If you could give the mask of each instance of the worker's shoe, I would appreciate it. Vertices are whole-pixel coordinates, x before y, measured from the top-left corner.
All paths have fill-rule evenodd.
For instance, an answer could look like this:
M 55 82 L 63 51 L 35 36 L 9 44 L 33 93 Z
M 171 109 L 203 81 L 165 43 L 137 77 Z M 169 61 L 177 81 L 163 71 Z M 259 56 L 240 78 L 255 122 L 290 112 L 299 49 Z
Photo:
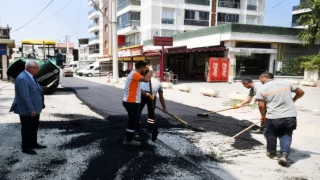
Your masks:
M 141 145 L 141 143 L 133 139 L 134 140 L 128 141 L 125 139 L 123 144 L 126 145 L 139 146 Z
M 133 135 L 134 140 L 135 140 L 139 141 L 140 139 L 140 134 L 138 133 L 134 133 L 134 137 Z
M 257 134 L 263 134 L 263 130 L 259 129 L 255 130 L 253 130 L 252 133 Z
M 271 159 L 272 159 L 277 156 L 277 153 L 273 152 L 267 152 L 266 155 L 268 157 Z
M 279 164 L 283 166 L 286 166 L 287 164 L 288 158 L 288 154 L 285 152 L 284 151 L 281 155 L 281 156 L 278 161 Z

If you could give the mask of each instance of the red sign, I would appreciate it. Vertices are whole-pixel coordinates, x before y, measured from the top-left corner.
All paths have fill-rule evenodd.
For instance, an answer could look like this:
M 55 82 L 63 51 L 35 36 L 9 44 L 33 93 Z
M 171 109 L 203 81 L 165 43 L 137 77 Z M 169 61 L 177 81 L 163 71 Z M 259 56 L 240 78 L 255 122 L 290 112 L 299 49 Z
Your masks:
M 153 45 L 156 46 L 173 46 L 173 37 L 160 37 L 154 36 L 153 39 Z
M 118 50 L 118 57 L 128 57 L 137 56 L 141 56 L 142 54 L 142 46 L 137 48 L 132 48 L 128 49 Z

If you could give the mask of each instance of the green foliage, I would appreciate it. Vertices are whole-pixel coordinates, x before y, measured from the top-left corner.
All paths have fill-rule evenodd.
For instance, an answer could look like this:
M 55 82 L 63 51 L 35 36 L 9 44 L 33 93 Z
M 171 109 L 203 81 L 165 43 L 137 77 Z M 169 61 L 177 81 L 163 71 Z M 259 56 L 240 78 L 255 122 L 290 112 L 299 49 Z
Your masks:
M 319 54 L 315 56 L 311 56 L 310 55 L 311 59 L 310 61 L 303 62 L 301 63 L 301 67 L 307 70 L 316 70 L 320 71 L 320 52 Z
M 299 57 L 291 59 L 283 59 L 282 62 L 282 66 L 281 71 L 276 74 L 281 75 L 298 76 L 302 76 L 304 73 L 304 68 L 300 65 L 304 62 L 312 61 L 310 56 L 302 56 L 300 57 Z
M 306 26 L 307 28 L 301 31 L 298 36 L 303 45 L 312 46 L 316 43 L 320 41 L 320 0 L 308 0 L 307 4 L 300 7 L 300 8 L 305 9 L 311 9 L 311 12 L 302 15 L 297 21 L 298 25 Z

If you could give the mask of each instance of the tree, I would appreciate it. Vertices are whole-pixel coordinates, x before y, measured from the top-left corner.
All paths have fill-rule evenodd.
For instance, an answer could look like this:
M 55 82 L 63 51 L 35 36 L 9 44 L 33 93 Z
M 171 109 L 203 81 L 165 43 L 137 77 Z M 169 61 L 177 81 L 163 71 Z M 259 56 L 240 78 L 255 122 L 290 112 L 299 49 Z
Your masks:
M 305 5 L 301 5 L 301 9 L 311 9 L 311 12 L 301 15 L 297 22 L 299 25 L 306 26 L 306 29 L 304 29 L 300 32 L 298 36 L 303 45 L 307 45 L 312 46 L 316 43 L 320 41 L 320 0 L 307 0 L 307 2 Z

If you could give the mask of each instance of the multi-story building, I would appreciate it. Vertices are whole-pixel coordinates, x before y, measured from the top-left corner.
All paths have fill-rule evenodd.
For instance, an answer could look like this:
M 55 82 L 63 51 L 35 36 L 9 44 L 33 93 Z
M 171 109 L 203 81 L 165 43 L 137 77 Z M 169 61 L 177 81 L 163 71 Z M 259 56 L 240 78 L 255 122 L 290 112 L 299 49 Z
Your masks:
M 292 13 L 292 27 L 300 28 L 304 28 L 304 27 L 297 24 L 297 20 L 304 14 L 311 12 L 311 9 L 305 8 L 301 8 L 301 5 L 306 5 L 307 1 L 308 0 L 300 0 L 300 4 L 296 6 L 293 6 Z

